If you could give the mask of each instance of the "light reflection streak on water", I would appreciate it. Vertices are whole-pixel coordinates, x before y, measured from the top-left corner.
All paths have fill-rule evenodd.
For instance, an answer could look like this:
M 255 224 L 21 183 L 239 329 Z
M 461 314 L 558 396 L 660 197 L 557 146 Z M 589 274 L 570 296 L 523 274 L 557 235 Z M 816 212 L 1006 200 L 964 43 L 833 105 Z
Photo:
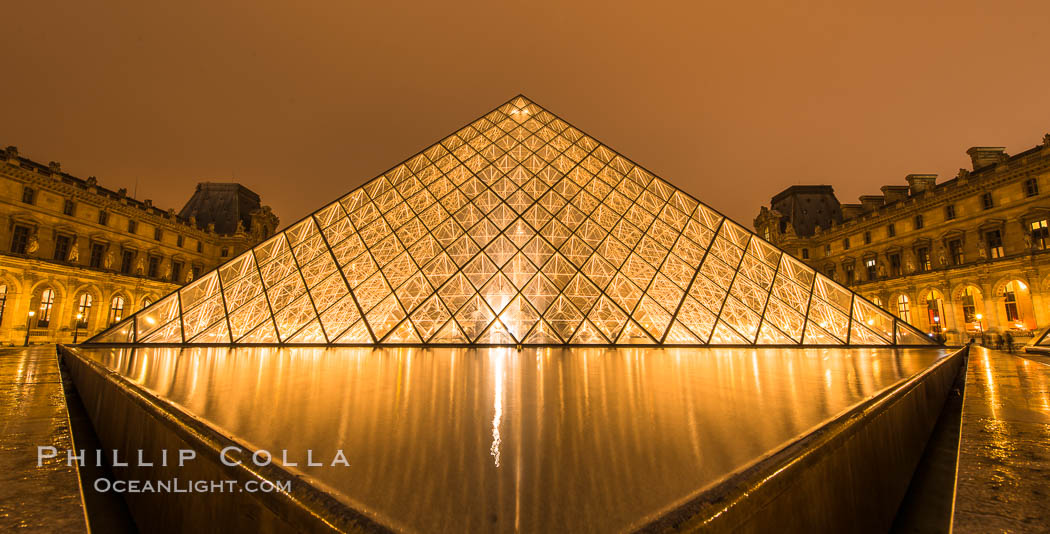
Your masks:
M 662 508 L 766 454 L 856 402 L 918 372 L 946 350 L 867 350 L 850 360 L 842 349 L 556 349 L 386 349 L 350 348 L 214 349 L 137 349 L 133 364 L 122 349 L 94 349 L 97 359 L 237 439 L 274 451 L 314 449 L 316 458 L 343 449 L 351 469 L 301 468 L 304 473 L 408 531 L 490 532 L 613 531 L 628 529 L 636 518 Z M 207 351 L 208 365 L 196 364 Z
M 502 417 L 503 403 L 504 370 L 505 360 L 507 356 L 503 350 L 496 349 L 492 354 L 492 358 L 494 362 L 493 368 L 494 393 L 493 408 L 494 414 L 492 422 L 492 443 L 490 447 L 490 453 L 493 457 L 495 466 L 500 468 L 500 426 Z

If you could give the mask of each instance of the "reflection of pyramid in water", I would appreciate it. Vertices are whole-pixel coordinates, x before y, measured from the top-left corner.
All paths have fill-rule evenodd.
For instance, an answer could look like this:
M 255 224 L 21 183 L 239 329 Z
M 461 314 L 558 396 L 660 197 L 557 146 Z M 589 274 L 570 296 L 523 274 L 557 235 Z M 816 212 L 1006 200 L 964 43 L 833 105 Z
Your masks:
M 523 97 L 518 97 L 273 237 L 92 339 L 90 343 L 251 344 L 516 344 L 909 345 L 932 344 L 928 337 L 786 254 Z

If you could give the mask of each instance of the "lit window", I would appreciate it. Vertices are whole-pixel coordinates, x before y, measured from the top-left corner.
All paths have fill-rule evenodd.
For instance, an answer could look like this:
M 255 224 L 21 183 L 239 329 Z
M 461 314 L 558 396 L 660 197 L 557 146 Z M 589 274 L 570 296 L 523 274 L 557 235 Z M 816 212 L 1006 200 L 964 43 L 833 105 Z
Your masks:
M 77 328 L 87 328 L 89 313 L 93 303 L 93 299 L 91 295 L 87 293 L 84 293 L 79 296 L 77 307 L 77 313 L 80 317 L 77 321 Z
M 1031 222 L 1030 226 L 1032 241 L 1032 246 L 1037 249 L 1042 250 L 1047 249 L 1050 244 L 1050 229 L 1048 229 L 1048 223 L 1047 219 L 1042 219 L 1042 220 Z
M 124 297 L 118 295 L 118 296 L 113 297 L 110 308 L 109 323 L 113 324 L 122 320 L 124 313 L 125 301 Z
M 1004 254 L 1001 231 L 997 229 L 985 232 L 988 256 L 992 259 L 1002 258 Z
M 968 324 L 977 322 L 976 311 L 976 293 L 973 287 L 969 286 L 964 289 L 962 297 L 962 307 L 964 319 L 964 323 Z
M 831 254 L 831 247 L 830 243 L 824 245 L 824 252 L 825 256 L 830 256 Z
M 930 257 L 930 252 L 928 247 L 921 247 L 916 250 L 917 267 L 920 272 L 925 272 L 930 271 L 932 267 Z
M 927 304 L 927 317 L 932 333 L 939 333 L 943 328 L 943 319 L 942 302 L 932 290 L 927 297 L 926 306 Z
M 909 321 L 910 301 L 907 295 L 902 293 L 898 296 L 897 303 L 897 307 L 898 317 L 903 320 Z
M 50 322 L 50 316 L 53 308 L 55 297 L 55 293 L 52 289 L 48 288 L 41 293 L 40 303 L 37 318 L 37 326 L 40 328 L 45 328 L 49 326 Z
M 1006 322 L 1016 322 L 1020 321 L 1020 316 L 1017 297 L 1017 293 L 1021 290 L 1022 285 L 1016 281 L 1011 281 L 1006 286 L 1004 290 L 1004 302 L 1006 318 Z
M 865 260 L 865 267 L 867 272 L 868 280 L 875 280 L 877 276 L 876 258 L 869 258 Z

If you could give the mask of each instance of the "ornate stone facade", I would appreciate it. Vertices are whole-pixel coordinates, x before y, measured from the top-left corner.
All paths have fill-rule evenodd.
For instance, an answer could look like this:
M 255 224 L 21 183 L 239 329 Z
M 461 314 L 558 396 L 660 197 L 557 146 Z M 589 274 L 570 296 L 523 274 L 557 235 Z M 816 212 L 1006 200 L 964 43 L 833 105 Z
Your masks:
M 257 195 L 239 184 L 199 184 L 187 217 L 152 206 L 152 201 L 131 199 L 124 188 L 116 191 L 100 186 L 94 176 L 83 180 L 65 173 L 55 161 L 46 166 L 20 156 L 14 146 L 0 152 L 0 344 L 24 344 L 28 321 L 30 343 L 81 341 L 265 239 L 274 233 L 279 221 L 268 206 L 261 206 Z M 222 218 L 207 210 L 228 209 L 230 196 L 238 199 L 233 231 L 217 232 L 213 223 L 197 222 L 197 217 L 210 221 Z
M 956 177 L 937 185 L 935 174 L 908 174 L 907 185 L 884 185 L 881 195 L 861 196 L 859 204 L 840 204 L 841 222 L 830 216 L 823 223 L 798 225 L 791 220 L 792 214 L 763 207 L 753 223 L 758 233 L 824 273 L 926 331 L 945 334 L 949 343 L 960 343 L 984 333 L 1009 334 L 1020 343 L 1050 322 L 1050 135 L 1046 135 L 1042 144 L 1011 157 L 1000 147 L 974 147 L 969 149 L 973 170 L 961 169 Z M 790 195 L 791 187 L 775 197 L 782 206 Z M 805 210 L 805 198 L 792 202 L 793 211 Z

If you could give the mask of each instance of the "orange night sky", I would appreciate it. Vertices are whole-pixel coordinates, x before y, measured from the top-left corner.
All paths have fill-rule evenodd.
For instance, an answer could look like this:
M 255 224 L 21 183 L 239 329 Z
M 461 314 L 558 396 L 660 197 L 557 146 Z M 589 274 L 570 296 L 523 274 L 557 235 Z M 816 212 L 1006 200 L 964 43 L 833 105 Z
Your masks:
M 748 227 L 761 206 L 786 186 L 802 183 L 830 183 L 845 203 L 889 183 L 903 185 L 907 172 L 939 173 L 944 181 L 970 163 L 964 149 L 974 145 L 1005 146 L 1010 154 L 1035 146 L 1050 129 L 1050 71 L 1047 67 L 1050 2 L 822 3 L 785 7 L 779 2 L 468 2 L 362 3 L 345 1 L 285 2 L 36 2 L 9 3 L 0 37 L 4 75 L 0 85 L 0 146 L 17 145 L 24 156 L 43 162 L 59 160 L 67 172 L 152 199 L 161 208 L 181 208 L 197 181 L 240 181 L 260 194 L 288 225 L 520 92 Z

